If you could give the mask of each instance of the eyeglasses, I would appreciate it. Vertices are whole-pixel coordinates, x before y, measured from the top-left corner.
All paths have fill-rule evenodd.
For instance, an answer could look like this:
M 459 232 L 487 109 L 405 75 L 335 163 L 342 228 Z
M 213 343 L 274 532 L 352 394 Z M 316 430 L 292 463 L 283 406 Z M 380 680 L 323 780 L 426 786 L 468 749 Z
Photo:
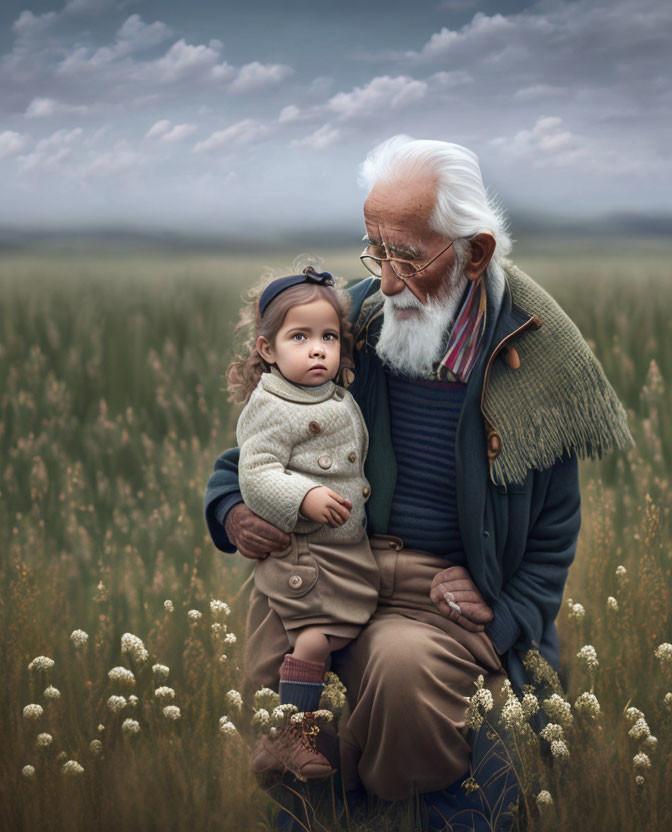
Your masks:
M 359 257 L 366 268 L 376 277 L 382 277 L 382 262 L 389 262 L 394 274 L 402 280 L 413 278 L 426 269 L 451 247 L 455 241 L 454 240 L 434 257 L 419 268 L 414 262 L 390 256 L 389 247 L 385 241 L 379 244 L 370 244 Z

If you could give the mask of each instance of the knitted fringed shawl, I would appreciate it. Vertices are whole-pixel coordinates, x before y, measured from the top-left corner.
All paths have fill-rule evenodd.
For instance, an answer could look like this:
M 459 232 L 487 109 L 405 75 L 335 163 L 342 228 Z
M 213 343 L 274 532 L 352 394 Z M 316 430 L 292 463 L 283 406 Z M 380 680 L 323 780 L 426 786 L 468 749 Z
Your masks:
M 624 409 L 598 361 L 576 326 L 552 297 L 529 277 L 512 264 L 507 264 L 506 275 L 514 304 L 542 322 L 540 329 L 526 331 L 510 342 L 520 357 L 520 367 L 514 370 L 501 358 L 493 359 L 482 407 L 501 437 L 501 451 L 492 464 L 493 478 L 501 484 L 522 484 L 529 469 L 545 470 L 567 452 L 574 452 L 580 457 L 601 457 L 617 448 L 624 451 L 633 444 Z

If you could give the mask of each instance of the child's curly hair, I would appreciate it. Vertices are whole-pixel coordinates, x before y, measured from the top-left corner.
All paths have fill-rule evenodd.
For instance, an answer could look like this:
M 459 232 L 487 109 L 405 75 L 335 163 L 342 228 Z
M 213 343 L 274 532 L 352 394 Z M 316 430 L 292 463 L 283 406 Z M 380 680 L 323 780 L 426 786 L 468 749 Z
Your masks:
M 298 284 L 282 291 L 267 307 L 262 318 L 259 313 L 259 300 L 266 286 L 279 276 L 268 270 L 256 286 L 244 293 L 243 298 L 245 304 L 241 310 L 240 319 L 234 330 L 234 336 L 242 340 L 233 360 L 228 367 L 226 374 L 229 401 L 240 403 L 246 402 L 264 372 L 270 372 L 270 366 L 257 351 L 256 342 L 259 336 L 265 337 L 270 344 L 274 344 L 274 340 L 284 321 L 286 314 L 292 307 L 320 299 L 326 299 L 338 313 L 340 328 L 341 361 L 335 382 L 346 386 L 349 382 L 348 372 L 355 366 L 352 360 L 353 337 L 347 316 L 350 306 L 350 298 L 343 288 L 345 281 L 336 277 L 334 288 L 313 283 Z

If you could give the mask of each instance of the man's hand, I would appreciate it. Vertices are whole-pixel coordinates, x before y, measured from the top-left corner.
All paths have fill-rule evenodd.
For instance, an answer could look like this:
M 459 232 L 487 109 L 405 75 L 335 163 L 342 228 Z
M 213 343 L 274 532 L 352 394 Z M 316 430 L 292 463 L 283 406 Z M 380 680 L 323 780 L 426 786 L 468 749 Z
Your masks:
M 253 559 L 263 559 L 267 557 L 270 551 L 277 551 L 288 548 L 291 541 L 290 536 L 252 512 L 244 503 L 238 503 L 228 512 L 225 523 L 225 530 L 229 539 L 243 556 Z
M 300 514 L 318 523 L 337 527 L 342 525 L 349 519 L 352 503 L 337 493 L 325 486 L 319 486 L 310 490 L 303 499 L 300 508 Z
M 461 566 L 452 566 L 437 573 L 434 577 L 430 591 L 430 598 L 443 615 L 471 632 L 481 632 L 494 616 L 492 609 L 486 604 L 466 569 Z

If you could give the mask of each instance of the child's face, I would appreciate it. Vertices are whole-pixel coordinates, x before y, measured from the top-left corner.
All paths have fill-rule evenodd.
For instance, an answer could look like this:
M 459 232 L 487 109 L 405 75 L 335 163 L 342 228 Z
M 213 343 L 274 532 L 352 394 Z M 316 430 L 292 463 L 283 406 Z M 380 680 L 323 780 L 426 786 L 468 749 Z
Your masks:
M 332 305 L 325 299 L 320 299 L 291 308 L 287 313 L 280 329 L 271 345 L 262 335 L 257 340 L 257 349 L 267 363 L 276 365 L 285 377 L 291 382 L 304 385 L 315 386 L 335 377 L 340 365 L 340 330 L 338 314 Z

